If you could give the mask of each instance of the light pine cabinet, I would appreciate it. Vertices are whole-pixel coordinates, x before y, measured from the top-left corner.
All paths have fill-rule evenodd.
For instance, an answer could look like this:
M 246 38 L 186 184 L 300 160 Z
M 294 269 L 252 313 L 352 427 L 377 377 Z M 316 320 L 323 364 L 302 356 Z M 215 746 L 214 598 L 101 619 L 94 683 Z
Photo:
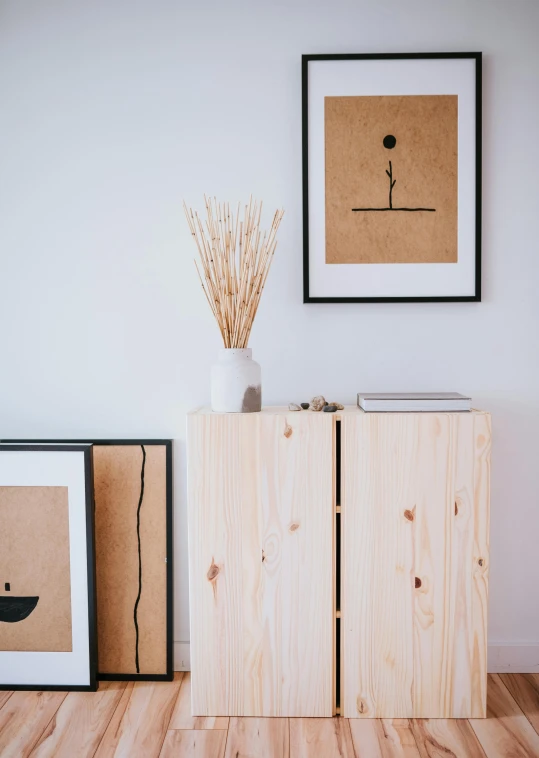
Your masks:
M 489 511 L 490 415 L 474 412 L 447 414 L 422 413 L 346 414 L 342 421 L 342 654 L 341 687 L 344 717 L 421 717 L 439 718 L 484 717 L 486 713 L 486 678 Z
M 192 714 L 204 716 L 332 716 L 335 712 L 350 718 L 485 717 L 490 449 L 490 415 L 481 412 L 446 414 L 365 414 L 353 406 L 337 414 L 291 412 L 283 408 L 267 408 L 258 414 L 215 414 L 203 409 L 188 416 L 188 490 L 192 694 Z
M 280 716 L 331 716 L 334 711 L 334 569 L 333 467 L 335 425 L 329 414 L 322 418 L 315 414 L 269 411 L 253 414 L 214 414 L 203 411 L 188 416 L 188 468 L 192 710 L 195 715 Z

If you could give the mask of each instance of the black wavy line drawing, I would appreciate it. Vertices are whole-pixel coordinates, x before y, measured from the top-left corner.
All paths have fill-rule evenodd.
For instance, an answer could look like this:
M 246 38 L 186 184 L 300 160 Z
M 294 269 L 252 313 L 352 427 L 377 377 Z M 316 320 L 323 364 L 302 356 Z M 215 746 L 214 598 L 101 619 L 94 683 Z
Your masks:
M 140 495 L 137 510 L 137 529 L 138 551 L 138 593 L 134 607 L 134 621 L 136 637 L 135 655 L 136 669 L 137 673 L 140 673 L 139 660 L 139 638 L 138 615 L 138 607 L 140 600 L 142 588 L 142 560 L 141 549 L 140 526 L 140 516 L 144 493 L 144 481 L 146 454 L 144 445 L 141 445 L 142 454 L 141 479 Z

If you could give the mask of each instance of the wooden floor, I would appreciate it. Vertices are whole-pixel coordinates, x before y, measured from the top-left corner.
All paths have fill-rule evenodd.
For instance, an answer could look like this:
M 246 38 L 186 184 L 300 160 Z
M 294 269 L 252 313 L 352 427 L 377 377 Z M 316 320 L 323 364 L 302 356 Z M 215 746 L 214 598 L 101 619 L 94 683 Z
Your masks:
M 377 720 L 313 719 L 195 718 L 190 715 L 190 676 L 177 673 L 172 683 L 101 683 L 98 693 L 26 692 L 0 692 L 0 757 L 5 758 L 91 758 L 159 758 L 431 758 L 539 758 L 539 674 L 488 675 L 488 718 L 483 720 Z

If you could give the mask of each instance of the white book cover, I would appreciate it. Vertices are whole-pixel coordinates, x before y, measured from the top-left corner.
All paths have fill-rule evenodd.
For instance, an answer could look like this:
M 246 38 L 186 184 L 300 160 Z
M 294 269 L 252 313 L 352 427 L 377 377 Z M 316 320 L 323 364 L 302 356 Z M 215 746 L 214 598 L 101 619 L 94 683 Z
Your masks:
M 365 411 L 377 412 L 390 411 L 396 412 L 403 411 L 471 411 L 471 398 L 456 392 L 442 392 L 438 393 L 428 392 L 421 393 L 358 393 L 357 402 L 358 406 Z

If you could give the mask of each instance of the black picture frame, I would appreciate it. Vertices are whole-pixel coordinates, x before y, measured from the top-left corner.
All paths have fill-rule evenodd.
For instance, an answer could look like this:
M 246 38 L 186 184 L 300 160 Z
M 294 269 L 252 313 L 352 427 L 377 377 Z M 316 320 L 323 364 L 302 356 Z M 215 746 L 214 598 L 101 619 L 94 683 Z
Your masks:
M 166 460 L 166 546 L 167 558 L 166 581 L 166 628 L 167 632 L 166 653 L 166 674 L 146 674 L 100 673 L 97 669 L 97 630 L 96 634 L 96 675 L 98 681 L 172 681 L 174 677 L 173 657 L 173 523 L 173 442 L 169 439 L 99 439 L 84 439 L 40 440 L 39 443 L 57 443 L 67 446 L 84 444 L 100 446 L 164 446 L 166 450 L 165 456 Z M 95 592 L 95 557 L 94 559 L 94 594 Z M 93 472 L 92 474 L 92 503 L 93 501 Z M 17 440 L 5 440 L 11 444 Z M 26 439 L 22 442 L 31 442 Z M 65 449 L 73 449 L 71 446 Z
M 97 666 L 98 661 L 96 577 L 95 570 L 95 535 L 94 514 L 95 510 L 93 482 L 93 452 L 90 444 L 46 444 L 42 441 L 37 442 L 25 441 L 17 445 L 15 439 L 4 442 L 0 440 L 0 451 L 61 452 L 82 452 L 84 460 L 85 492 L 85 512 L 87 564 L 88 610 L 89 656 L 89 685 L 84 685 L 10 684 L 0 683 L 0 691 L 73 691 L 94 692 L 98 689 Z
M 482 178 L 482 52 L 452 52 L 448 53 L 325 54 L 302 54 L 302 159 L 303 173 L 302 177 L 303 197 L 303 300 L 304 304 L 317 303 L 392 303 L 415 302 L 481 302 L 481 258 Z M 378 60 L 447 59 L 475 59 L 475 95 L 476 117 L 475 152 L 475 291 L 473 295 L 402 297 L 327 297 L 311 296 L 309 290 L 309 123 L 309 103 L 308 99 L 309 85 L 309 61 Z

